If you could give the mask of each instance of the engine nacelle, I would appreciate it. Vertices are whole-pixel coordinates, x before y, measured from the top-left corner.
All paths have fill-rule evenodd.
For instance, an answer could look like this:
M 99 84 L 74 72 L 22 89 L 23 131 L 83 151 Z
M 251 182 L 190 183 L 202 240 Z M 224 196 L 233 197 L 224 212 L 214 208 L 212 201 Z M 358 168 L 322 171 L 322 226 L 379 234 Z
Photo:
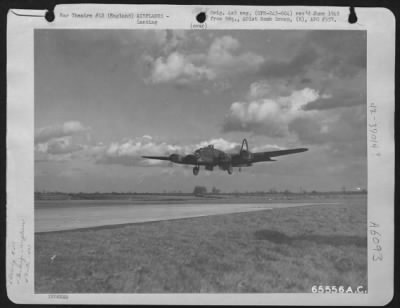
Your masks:
M 172 154 L 169 156 L 169 160 L 176 163 L 182 162 L 184 158 L 184 156 L 177 154 Z

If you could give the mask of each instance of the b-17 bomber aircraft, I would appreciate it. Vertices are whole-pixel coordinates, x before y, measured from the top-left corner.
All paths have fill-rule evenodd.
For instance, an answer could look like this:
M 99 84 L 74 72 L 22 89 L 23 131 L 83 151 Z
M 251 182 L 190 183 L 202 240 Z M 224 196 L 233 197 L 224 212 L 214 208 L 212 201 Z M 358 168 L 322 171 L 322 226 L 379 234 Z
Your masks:
M 142 156 L 143 158 L 169 161 L 177 164 L 194 165 L 193 170 L 193 175 L 198 175 L 201 166 L 204 166 L 206 170 L 212 171 L 214 167 L 218 167 L 223 170 L 225 170 L 231 175 L 233 171 L 233 167 L 239 167 L 239 171 L 241 171 L 241 167 L 245 167 L 252 166 L 253 163 L 269 161 L 274 161 L 273 157 L 303 152 L 309 150 L 306 148 L 301 148 L 252 153 L 248 149 L 248 143 L 246 139 L 243 139 L 241 148 L 239 153 L 227 153 L 221 150 L 216 149 L 212 144 L 198 149 L 192 154 L 187 155 L 173 154 L 166 156 Z

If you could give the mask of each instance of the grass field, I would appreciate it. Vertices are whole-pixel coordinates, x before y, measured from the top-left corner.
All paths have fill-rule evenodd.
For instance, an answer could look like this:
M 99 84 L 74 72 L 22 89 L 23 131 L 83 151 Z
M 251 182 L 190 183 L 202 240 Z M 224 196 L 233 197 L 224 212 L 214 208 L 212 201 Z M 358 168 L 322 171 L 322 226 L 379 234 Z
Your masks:
M 149 223 L 60 232 L 35 234 L 35 293 L 93 293 L 202 292 L 310 292 L 313 285 L 360 286 L 367 288 L 367 207 L 366 196 L 334 200 L 343 204 L 319 205 L 278 209 L 248 213 L 234 214 Z

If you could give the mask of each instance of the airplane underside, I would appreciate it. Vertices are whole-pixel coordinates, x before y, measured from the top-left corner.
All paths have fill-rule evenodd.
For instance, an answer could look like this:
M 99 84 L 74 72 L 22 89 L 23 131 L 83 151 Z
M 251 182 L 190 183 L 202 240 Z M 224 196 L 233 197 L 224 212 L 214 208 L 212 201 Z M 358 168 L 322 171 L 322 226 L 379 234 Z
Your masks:
M 230 176 L 233 172 L 233 166 L 231 165 L 227 165 L 229 166 L 217 166 L 222 170 L 227 171 Z M 198 175 L 200 170 L 200 166 L 194 166 L 193 169 L 193 173 L 194 175 Z M 212 171 L 213 171 L 214 167 L 214 165 L 205 165 L 205 170 Z M 241 171 L 241 167 L 239 167 L 239 171 Z

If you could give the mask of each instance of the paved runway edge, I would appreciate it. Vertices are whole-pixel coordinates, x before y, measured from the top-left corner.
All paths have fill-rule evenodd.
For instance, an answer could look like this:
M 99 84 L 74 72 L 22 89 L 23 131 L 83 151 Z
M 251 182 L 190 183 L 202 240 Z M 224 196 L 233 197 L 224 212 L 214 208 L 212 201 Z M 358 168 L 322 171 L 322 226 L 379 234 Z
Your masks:
M 148 207 L 148 212 L 143 214 L 143 207 L 141 214 L 137 208 L 129 208 L 129 215 L 124 215 L 123 209 L 120 209 L 120 218 L 105 221 L 100 219 L 93 221 L 87 220 L 73 221 L 73 212 L 68 218 L 57 217 L 57 209 L 52 209 L 54 213 L 50 217 L 46 217 L 48 225 L 40 224 L 40 217 L 36 214 L 35 229 L 35 233 L 40 234 L 54 232 L 63 232 L 94 229 L 114 228 L 132 224 L 155 223 L 162 221 L 175 220 L 221 215 L 247 213 L 258 211 L 278 209 L 305 206 L 318 206 L 314 203 L 271 203 L 269 204 L 238 204 L 244 207 L 239 209 L 237 204 L 224 204 L 221 208 L 221 204 L 215 205 L 211 205 L 215 208 L 210 208 L 210 204 L 204 208 L 203 212 L 194 212 L 203 209 L 197 205 L 189 207 L 181 206 L 177 208 L 172 208 L 175 212 L 169 211 L 171 207 L 170 205 L 163 208 L 156 208 L 155 212 L 153 207 Z M 75 213 L 79 220 L 83 218 L 79 213 Z M 318 203 L 319 206 L 333 203 Z M 106 209 L 112 210 L 116 214 L 114 208 L 110 207 Z M 96 215 L 102 214 L 97 211 Z M 105 211 L 104 215 L 109 214 Z M 88 215 L 91 213 L 84 213 Z

